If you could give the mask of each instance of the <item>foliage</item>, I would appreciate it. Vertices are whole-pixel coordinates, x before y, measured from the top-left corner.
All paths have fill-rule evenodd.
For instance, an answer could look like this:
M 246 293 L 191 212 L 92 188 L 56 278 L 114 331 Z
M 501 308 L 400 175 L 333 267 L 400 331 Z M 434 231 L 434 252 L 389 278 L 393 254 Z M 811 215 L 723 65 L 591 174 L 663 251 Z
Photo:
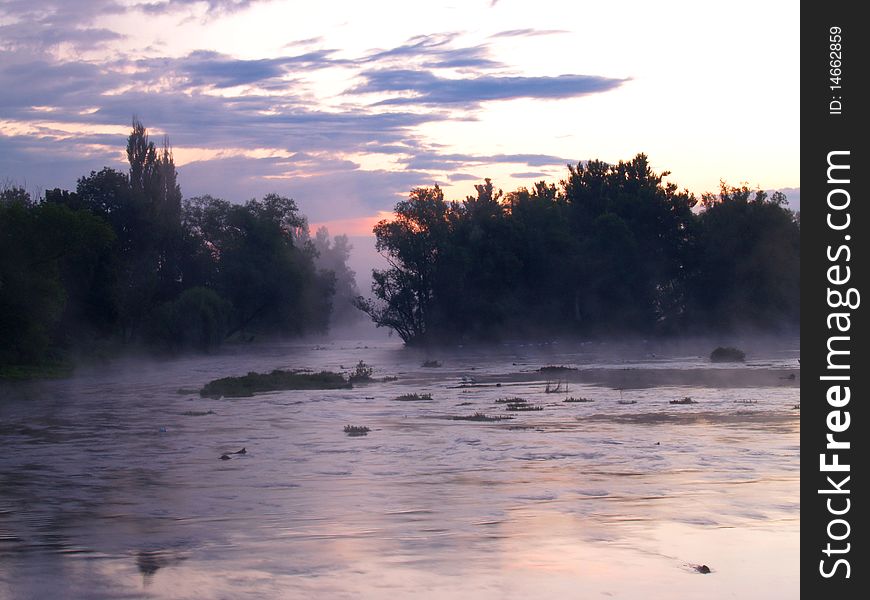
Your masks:
M 345 266 L 351 248 L 342 235 L 331 241 L 326 230 L 310 241 L 306 221 L 293 200 L 273 193 L 240 205 L 207 196 L 183 201 L 169 139 L 156 147 L 143 124 L 134 118 L 126 149 L 130 167 L 127 174 L 108 167 L 79 178 L 75 191 L 52 189 L 36 201 L 21 187 L 0 188 L 0 365 L 31 365 L 46 364 L 70 351 L 87 352 L 100 345 L 115 347 L 139 343 L 160 351 L 211 350 L 233 334 L 249 340 L 254 334 L 291 335 L 324 330 L 329 322 L 336 288 L 341 291 L 345 311 L 356 294 L 352 272 Z
M 799 322 L 800 306 L 800 228 L 794 214 L 784 207 L 785 199 L 781 193 L 768 194 L 759 190 L 753 191 L 746 187 L 730 187 L 723 183 L 717 196 L 707 194 L 701 199 L 706 209 L 698 216 L 698 233 L 695 252 L 688 271 L 688 284 L 691 300 L 687 304 L 688 317 L 701 326 L 733 328 L 742 324 L 760 328 L 773 328 L 791 325 Z
M 66 342 L 65 338 L 73 333 L 70 320 L 80 320 L 79 334 L 87 331 L 98 334 L 106 327 L 106 320 L 111 320 L 111 298 L 102 297 L 111 275 L 105 272 L 109 261 L 108 252 L 114 237 L 112 231 L 103 221 L 84 211 L 49 203 L 33 203 L 23 190 L 13 189 L 0 195 L 0 364 L 32 364 L 49 361 L 52 357 L 52 346 Z
M 306 225 L 293 200 L 270 193 L 262 201 L 252 200 L 243 205 L 234 205 L 226 201 L 207 196 L 190 199 L 184 203 L 183 217 L 189 243 L 196 250 L 190 254 L 190 280 L 214 289 L 232 304 L 229 334 L 245 331 L 261 332 L 265 331 L 297 334 L 325 329 L 329 318 L 334 282 L 331 272 L 315 270 L 313 259 L 315 251 L 303 234 Z
M 145 326 L 144 338 L 151 346 L 173 352 L 192 349 L 202 351 L 212 350 L 219 346 L 226 336 L 231 305 L 212 290 L 202 287 L 193 287 L 182 292 L 177 299 L 161 304 L 151 312 Z
M 797 326 L 799 311 L 799 219 L 785 207 L 784 195 L 723 186 L 719 196 L 703 195 L 700 207 L 694 195 L 665 180 L 669 173 L 653 171 L 645 154 L 613 165 L 596 160 L 569 167 L 568 177 L 557 186 L 543 182 L 505 194 L 495 190 L 490 179 L 475 187 L 477 194 L 459 202 L 446 202 L 440 188 L 416 188 L 396 206 L 394 220 L 383 220 L 374 227 L 378 249 L 388 261 L 390 268 L 373 271 L 372 299 L 357 298 L 357 306 L 369 314 L 376 325 L 391 328 L 408 344 L 503 337 L 505 333 L 547 335 L 653 334 L 726 330 L 744 326 L 767 329 Z

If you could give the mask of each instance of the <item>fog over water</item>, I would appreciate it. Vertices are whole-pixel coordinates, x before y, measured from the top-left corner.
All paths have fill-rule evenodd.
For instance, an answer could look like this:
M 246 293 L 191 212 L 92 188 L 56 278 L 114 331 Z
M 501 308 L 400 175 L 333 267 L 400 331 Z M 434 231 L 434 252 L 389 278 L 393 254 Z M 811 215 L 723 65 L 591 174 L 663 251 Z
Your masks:
M 398 340 L 378 335 L 364 340 L 330 340 L 228 347 L 217 354 L 164 361 L 122 361 L 81 370 L 72 380 L 1 385 L 0 403 L 0 598 L 409 598 L 793 598 L 798 597 L 800 380 L 798 339 L 765 343 L 742 340 L 747 364 L 710 364 L 711 341 L 664 344 L 511 344 L 426 351 L 404 348 Z M 375 378 L 398 377 L 341 390 L 281 391 L 234 399 L 202 399 L 195 391 L 214 378 L 279 368 L 348 371 L 361 359 L 374 368 Z M 505 398 L 521 398 L 543 410 L 508 411 Z M 512 418 L 488 423 L 453 419 L 478 413 Z M 367 436 L 349 437 L 344 425 L 368 426 Z M 431 393 L 431 400 L 397 401 L 398 395 Z M 539 371 L 544 366 L 564 366 L 577 370 Z M 694 568 L 703 564 L 713 571 L 705 576 Z M 689 396 L 695 404 L 670 404 Z

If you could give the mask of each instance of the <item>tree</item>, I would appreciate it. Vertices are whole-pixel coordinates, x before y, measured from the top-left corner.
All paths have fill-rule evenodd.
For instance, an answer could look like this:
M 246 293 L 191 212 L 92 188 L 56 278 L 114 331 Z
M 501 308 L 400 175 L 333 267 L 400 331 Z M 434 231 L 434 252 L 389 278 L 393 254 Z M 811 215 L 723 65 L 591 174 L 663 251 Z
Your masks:
M 333 275 L 335 283 L 335 290 L 330 325 L 345 324 L 356 322 L 361 318 L 361 312 L 353 305 L 355 298 L 359 296 L 354 272 L 348 265 L 352 248 L 346 235 L 339 235 L 331 240 L 327 228 L 321 227 L 317 231 L 312 241 L 313 246 L 316 253 L 315 262 L 316 269 Z
M 102 299 L 94 291 L 102 291 L 105 274 L 102 270 L 114 239 L 111 229 L 100 219 L 82 210 L 76 211 L 60 204 L 34 203 L 26 193 L 19 189 L 0 196 L 0 364 L 31 364 L 43 362 L 52 355 L 52 349 L 70 345 L 69 328 L 61 326 L 74 320 L 82 324 L 77 330 L 80 334 L 89 326 L 99 330 L 104 323 Z
M 588 323 L 602 323 L 610 327 L 620 324 L 633 331 L 653 330 L 681 319 L 685 276 L 684 264 L 692 244 L 695 197 L 686 190 L 680 192 L 675 184 L 663 182 L 670 172 L 654 173 L 645 154 L 639 154 L 630 161 L 621 161 L 615 166 L 596 160 L 569 168 L 569 178 L 562 183 L 574 234 L 586 248 L 578 254 L 589 258 L 576 266 L 575 295 L 586 308 L 578 311 L 578 317 Z M 622 246 L 607 241 L 605 231 L 609 231 L 623 240 Z M 611 274 L 621 273 L 623 277 L 617 280 Z
M 786 197 L 777 191 L 770 195 L 761 190 L 752 190 L 748 186 L 732 187 L 722 182 L 719 195 L 705 194 L 702 199 L 704 209 L 699 216 L 696 260 L 691 271 L 691 317 L 695 323 L 709 328 L 728 329 L 743 326 L 765 329 L 774 329 L 798 326 L 800 311 L 800 229 L 796 215 L 786 208 Z
M 718 196 L 703 195 L 701 215 L 695 214 L 696 196 L 665 180 L 669 172 L 655 173 L 645 155 L 640 155 L 613 165 L 598 160 L 569 167 L 568 177 L 558 186 L 539 181 L 531 190 L 522 188 L 507 194 L 496 191 L 490 180 L 475 186 L 476 195 L 459 202 L 446 203 L 439 188 L 418 188 L 396 206 L 394 219 L 381 221 L 374 227 L 378 250 L 385 254 L 391 268 L 373 272 L 373 299 L 356 301 L 378 325 L 393 328 L 407 342 L 495 338 L 503 334 L 591 335 L 679 333 L 698 328 L 727 328 L 741 323 L 756 327 L 796 322 L 799 311 L 799 218 L 786 209 L 783 195 L 726 186 Z
M 197 248 L 187 253 L 186 280 L 210 287 L 231 304 L 228 335 L 240 332 L 294 334 L 325 329 L 329 318 L 334 281 L 332 273 L 318 273 L 314 265 L 315 249 L 307 235 L 307 225 L 293 200 L 276 194 L 269 194 L 261 200 L 252 200 L 244 205 L 237 205 L 207 196 L 185 202 L 183 218 L 188 246 Z
M 373 271 L 373 292 L 377 301 L 357 299 L 357 306 L 371 316 L 377 326 L 385 326 L 394 329 L 406 343 L 424 340 L 431 317 L 430 310 L 434 296 L 435 270 L 440 251 L 445 245 L 449 228 L 448 221 L 449 208 L 444 199 L 442 190 L 437 186 L 430 188 L 416 188 L 411 191 L 408 200 L 400 201 L 395 208 L 396 219 L 392 221 L 383 220 L 374 226 L 377 251 L 385 253 L 390 269 Z

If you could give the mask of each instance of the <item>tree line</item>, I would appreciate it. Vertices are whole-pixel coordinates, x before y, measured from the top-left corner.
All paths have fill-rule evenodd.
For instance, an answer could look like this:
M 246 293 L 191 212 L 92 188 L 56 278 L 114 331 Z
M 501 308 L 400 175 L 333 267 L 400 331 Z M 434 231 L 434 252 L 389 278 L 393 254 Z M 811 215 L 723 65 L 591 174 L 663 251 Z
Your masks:
M 407 343 L 497 339 L 513 335 L 701 334 L 745 328 L 773 331 L 796 328 L 799 320 L 799 265 L 800 217 L 788 209 L 785 195 L 723 184 L 718 194 L 703 194 L 700 199 L 663 179 L 671 173 L 654 173 L 645 154 L 614 165 L 596 160 L 570 167 L 566 178 L 557 185 L 543 182 L 505 194 L 488 180 L 475 187 L 477 195 L 449 203 L 438 186 L 413 189 L 407 199 L 396 204 L 394 219 L 381 221 L 374 227 L 377 248 L 388 260 L 389 268 L 373 271 L 373 298 L 355 301 L 377 325 L 392 329 Z
M 78 179 L 75 191 L 52 189 L 36 200 L 21 187 L 7 186 L 0 194 L 0 365 L 26 365 L 64 359 L 70 352 L 89 353 L 109 352 L 118 347 L 134 345 L 170 352 L 213 349 L 228 338 L 248 339 L 261 333 L 295 335 L 325 330 L 330 322 L 356 312 L 350 302 L 357 294 L 353 273 L 346 265 L 350 247 L 344 235 L 331 239 L 324 228 L 311 239 L 306 221 L 293 200 L 273 193 L 240 205 L 206 195 L 183 200 L 169 140 L 155 146 L 142 123 L 135 119 L 127 143 L 128 173 L 106 167 Z

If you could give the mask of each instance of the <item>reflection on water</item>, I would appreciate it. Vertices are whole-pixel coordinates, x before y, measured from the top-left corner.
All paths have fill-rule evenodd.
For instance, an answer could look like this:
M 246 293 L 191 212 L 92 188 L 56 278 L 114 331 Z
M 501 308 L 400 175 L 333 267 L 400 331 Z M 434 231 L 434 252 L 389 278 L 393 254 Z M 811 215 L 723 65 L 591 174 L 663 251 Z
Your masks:
M 516 346 L 439 353 L 440 368 L 421 368 L 425 356 L 390 342 L 370 346 L 337 342 L 318 345 L 279 345 L 164 363 L 124 364 L 80 374 L 74 381 L 0 386 L 0 598 L 380 598 L 384 597 L 483 598 L 619 597 L 628 598 L 795 598 L 798 594 L 799 389 L 787 374 L 797 367 L 797 351 L 777 352 L 746 367 L 756 372 L 737 387 L 722 387 L 721 376 L 691 385 L 625 387 L 566 378 L 566 394 L 545 393 L 548 377 L 534 371 L 547 364 L 632 371 L 632 381 L 642 381 L 645 369 L 698 370 L 707 365 L 700 357 L 600 357 L 588 349 Z M 375 376 L 398 376 L 398 381 L 370 383 L 351 390 L 277 392 L 244 399 L 210 400 L 190 392 L 215 377 L 280 368 L 347 369 L 361 359 L 375 367 Z M 544 407 L 541 411 L 509 412 L 497 400 L 510 395 Z M 499 422 L 456 421 L 477 412 L 515 417 Z M 432 401 L 396 402 L 394 397 L 412 392 L 432 394 Z M 342 430 L 348 424 L 368 426 L 368 436 L 350 438 Z M 767 372 L 772 383 L 746 388 L 746 380 L 764 381 Z M 713 572 L 702 576 L 692 566 L 708 564 Z M 698 404 L 670 405 L 688 395 Z M 563 403 L 568 395 L 591 401 Z

